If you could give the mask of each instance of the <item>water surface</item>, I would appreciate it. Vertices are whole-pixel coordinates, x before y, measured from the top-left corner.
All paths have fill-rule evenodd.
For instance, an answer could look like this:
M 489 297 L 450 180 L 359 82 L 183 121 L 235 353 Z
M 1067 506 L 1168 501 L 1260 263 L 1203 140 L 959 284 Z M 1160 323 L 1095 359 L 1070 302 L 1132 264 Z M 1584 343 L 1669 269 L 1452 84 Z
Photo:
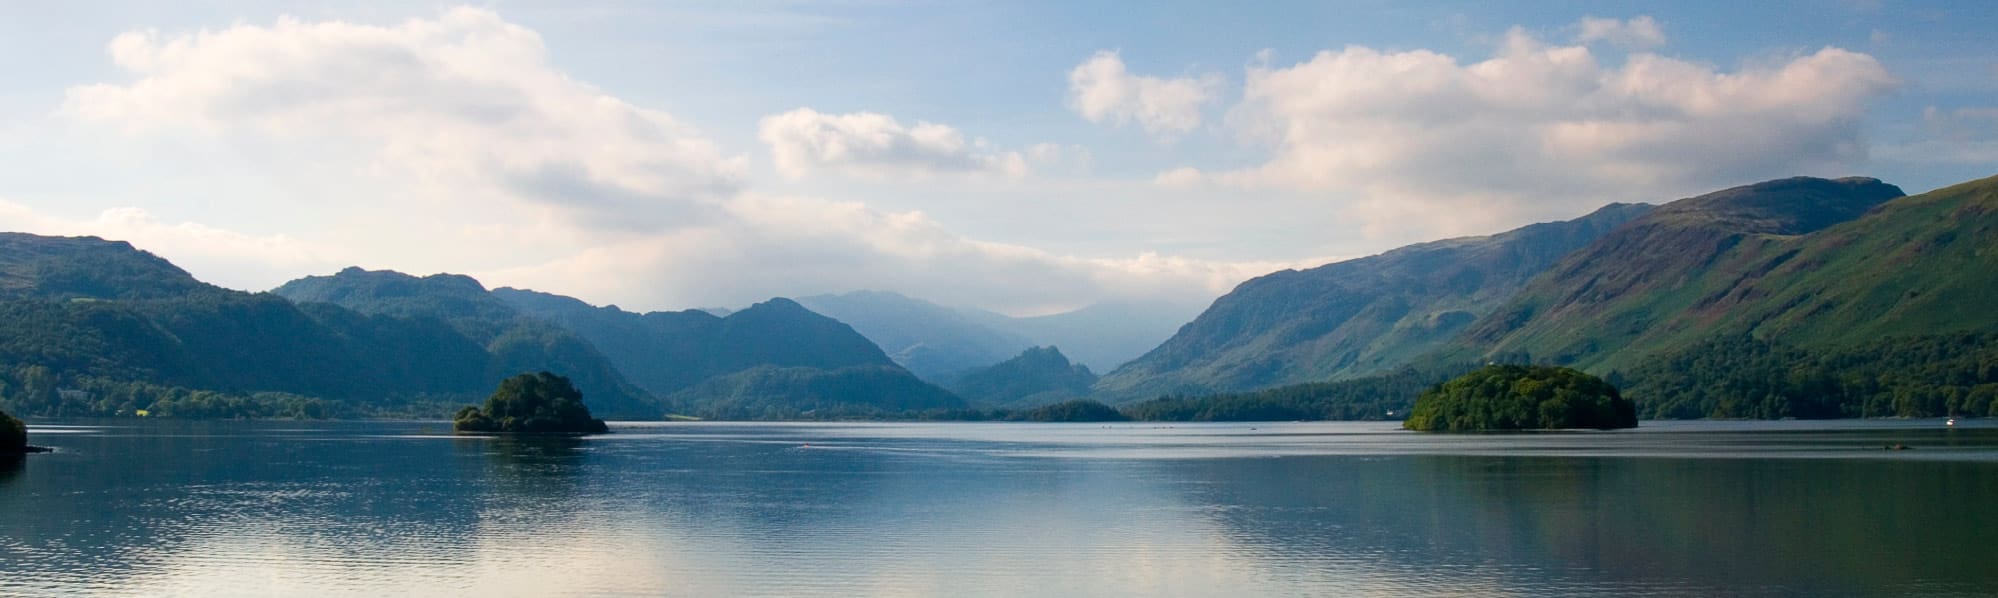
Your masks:
M 1834 422 L 1657 422 L 1634 431 L 1450 436 L 1404 433 L 1382 423 L 1216 424 L 633 424 L 594 439 L 526 440 L 451 437 L 442 423 L 181 421 L 33 422 L 34 441 L 60 450 L 0 466 L 0 595 L 374 596 L 385 595 L 1111 596 L 1534 595 L 1617 596 L 1998 596 L 1998 425 L 1973 419 L 1952 430 L 1933 420 Z

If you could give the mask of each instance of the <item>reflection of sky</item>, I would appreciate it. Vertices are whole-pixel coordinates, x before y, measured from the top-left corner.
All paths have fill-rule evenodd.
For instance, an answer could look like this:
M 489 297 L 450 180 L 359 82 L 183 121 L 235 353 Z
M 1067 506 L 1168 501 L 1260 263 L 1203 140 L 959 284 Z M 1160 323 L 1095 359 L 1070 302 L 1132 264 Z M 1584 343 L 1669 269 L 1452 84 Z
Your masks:
M 1965 510 L 1996 489 L 1986 463 L 1815 459 L 1551 459 L 1533 456 L 1572 443 L 1645 454 L 1653 442 L 1702 440 L 1666 425 L 1641 433 L 1443 437 L 1399 433 L 1374 424 L 1195 425 L 1162 430 L 1072 425 L 652 425 L 562 446 L 520 446 L 487 439 L 410 436 L 396 423 L 297 430 L 241 424 L 204 430 L 123 430 L 66 436 L 62 452 L 31 463 L 0 494 L 0 594 L 96 591 L 140 595 L 978 595 L 1474 595 L 1699 591 L 1700 579 L 1781 589 L 1814 563 L 1837 565 L 1832 581 L 1880 588 L 1949 569 L 1967 558 L 1921 552 L 1856 560 L 1850 552 L 1901 542 L 1897 528 L 1947 518 L 1962 530 L 1921 532 L 1940 549 L 1977 545 L 1998 519 Z M 1819 432 L 1763 430 L 1775 445 L 1737 444 L 1724 424 L 1708 444 L 1785 455 L 1924 428 L 1907 423 Z M 1998 452 L 1991 430 L 1957 436 L 1961 453 Z M 1504 458 L 1431 455 L 1458 449 L 1475 454 L 1509 442 L 1523 452 Z M 1371 452 L 1399 442 L 1405 453 L 1382 457 Z M 1247 454 L 1262 458 L 1174 458 Z M 1328 454 L 1302 454 L 1316 442 Z M 1834 523 L 1869 516 L 1872 524 Z

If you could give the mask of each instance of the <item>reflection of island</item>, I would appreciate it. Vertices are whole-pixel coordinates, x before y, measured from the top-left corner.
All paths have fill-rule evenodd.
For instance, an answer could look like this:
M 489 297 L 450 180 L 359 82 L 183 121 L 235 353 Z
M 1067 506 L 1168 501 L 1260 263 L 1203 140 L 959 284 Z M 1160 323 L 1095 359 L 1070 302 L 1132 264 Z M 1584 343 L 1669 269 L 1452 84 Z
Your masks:
M 21 474 L 25 460 L 21 454 L 14 455 L 0 455 L 0 487 L 3 487 Z

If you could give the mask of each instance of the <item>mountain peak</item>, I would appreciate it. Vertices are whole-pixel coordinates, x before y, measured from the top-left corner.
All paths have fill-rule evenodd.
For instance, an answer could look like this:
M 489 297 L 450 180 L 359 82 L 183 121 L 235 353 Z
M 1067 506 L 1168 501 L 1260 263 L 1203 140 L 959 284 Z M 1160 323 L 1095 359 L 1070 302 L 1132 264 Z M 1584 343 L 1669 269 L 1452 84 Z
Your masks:
M 137 249 L 127 242 L 107 240 L 93 236 L 67 237 L 38 235 L 27 233 L 0 233 L 0 294 L 49 298 L 141 299 L 174 297 L 216 288 L 196 280 L 184 270 L 157 255 Z
M 1851 220 L 1884 203 L 1906 195 L 1899 187 L 1868 177 L 1849 177 L 1833 179 L 1800 176 L 1773 180 L 1735 187 L 1672 202 L 1653 212 L 1650 219 L 1656 222 L 1713 226 L 1752 233 L 1790 235 L 1806 233 Z
M 1055 346 L 1036 346 L 1024 350 L 1017 356 L 997 364 L 965 373 L 950 384 L 951 390 L 968 399 L 985 404 L 1010 407 L 1030 407 L 1088 396 L 1097 377 L 1087 366 L 1071 363 Z

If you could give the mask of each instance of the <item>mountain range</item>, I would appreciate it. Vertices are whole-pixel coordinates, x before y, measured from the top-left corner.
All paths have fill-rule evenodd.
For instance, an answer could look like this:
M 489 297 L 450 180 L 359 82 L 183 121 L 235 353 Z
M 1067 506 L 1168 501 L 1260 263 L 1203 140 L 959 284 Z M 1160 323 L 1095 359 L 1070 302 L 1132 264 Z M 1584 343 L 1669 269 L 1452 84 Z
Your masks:
M 1578 226 L 1605 213 L 1562 224 L 1571 234 L 1554 237 L 1576 247 L 1552 258 L 1548 252 L 1511 253 L 1513 260 L 1481 260 L 1461 253 L 1411 269 L 1429 276 L 1372 277 L 1367 285 L 1343 285 L 1339 274 L 1364 275 L 1466 245 L 1485 251 L 1517 252 L 1518 244 L 1551 226 L 1537 225 L 1489 238 L 1421 245 L 1309 271 L 1280 273 L 1242 284 L 1158 349 L 1098 382 L 1098 395 L 1119 398 L 1225 390 L 1263 392 L 1148 403 L 1149 411 L 1208 414 L 1222 410 L 1356 415 L 1355 404 L 1379 418 L 1407 405 L 1355 397 L 1350 389 L 1408 385 L 1383 376 L 1417 381 L 1490 362 L 1559 364 L 1605 375 L 1627 388 L 1647 417 L 1766 417 L 1934 416 L 1998 410 L 1998 299 L 1988 292 L 1998 284 L 1998 176 L 1911 196 L 1877 179 L 1799 177 L 1747 185 L 1667 203 L 1654 209 L 1632 206 L 1594 226 Z M 1468 306 L 1441 335 L 1403 332 L 1440 319 L 1442 305 Z M 1436 280 L 1477 281 L 1462 285 L 1435 285 Z M 1413 374 L 1372 370 L 1419 367 Z
M 904 371 L 852 328 L 779 298 L 721 317 L 702 311 L 636 314 L 560 296 L 513 289 L 488 290 L 470 277 L 444 274 L 421 277 L 355 268 L 292 281 L 269 293 L 244 293 L 202 283 L 167 261 L 118 241 L 0 233 L 0 393 L 19 411 L 38 414 L 105 415 L 171 405 L 186 413 L 255 415 L 274 401 L 298 408 L 322 409 L 304 399 L 330 399 L 365 413 L 400 406 L 475 401 L 503 376 L 546 369 L 571 378 L 597 413 L 611 417 L 653 419 L 672 413 L 714 417 L 806 416 L 823 409 L 852 411 L 956 408 L 964 401 Z
M 1067 358 L 1094 369 L 1106 371 L 1131 360 L 1163 341 L 1201 309 L 1197 305 L 1171 301 L 1116 301 L 1094 304 L 1077 310 L 1038 316 L 1016 317 L 978 309 L 945 306 L 887 291 L 856 291 L 843 294 L 806 296 L 797 300 L 807 308 L 849 324 L 885 350 L 894 361 L 927 380 L 944 383 L 976 368 L 988 367 L 1011 358 L 1032 347 L 1058 347 Z
M 1991 412 L 1998 399 L 1998 240 L 1998 176 L 1910 196 L 1878 179 L 1799 177 L 1745 185 L 1657 205 L 1612 204 L 1573 220 L 1531 225 L 1500 234 L 1424 243 L 1310 269 L 1281 271 L 1246 281 L 1179 327 L 1171 305 L 1108 304 L 1034 319 L 947 307 L 883 291 L 773 300 L 741 309 L 638 313 L 532 290 L 487 288 L 470 277 L 351 269 L 293 281 L 269 293 L 245 293 L 202 283 L 165 260 L 119 241 L 0 233 L 0 405 L 33 415 L 107 415 L 144 409 L 177 416 L 311 416 L 318 413 L 413 413 L 482 396 L 500 377 L 546 369 L 572 378 L 595 410 L 612 417 L 656 418 L 671 414 L 718 418 L 892 417 L 990 407 L 1020 409 L 1083 397 L 1126 403 L 1126 415 L 1143 418 L 1392 417 L 1406 391 L 1486 362 L 1563 364 L 1608 377 L 1628 389 L 1646 417 L 1828 417 Z

